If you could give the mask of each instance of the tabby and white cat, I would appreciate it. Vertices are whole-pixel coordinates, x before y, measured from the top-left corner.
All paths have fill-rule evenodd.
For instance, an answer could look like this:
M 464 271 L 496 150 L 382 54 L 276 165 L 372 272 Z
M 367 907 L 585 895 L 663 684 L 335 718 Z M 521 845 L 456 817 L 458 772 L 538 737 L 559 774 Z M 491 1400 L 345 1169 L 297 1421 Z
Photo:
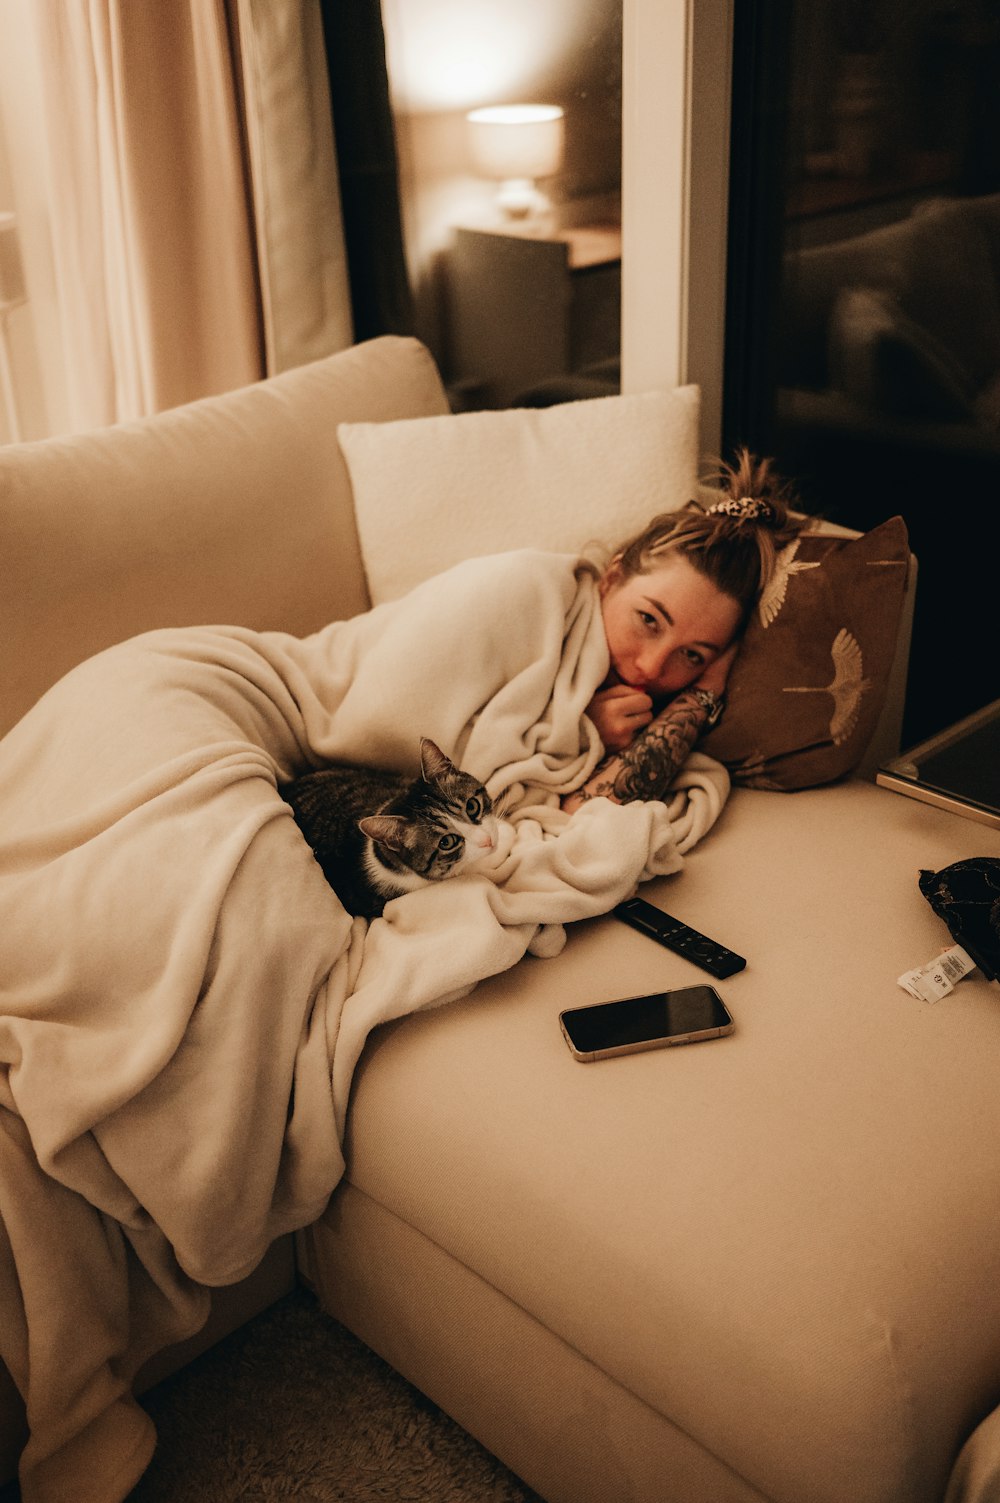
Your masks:
M 358 916 L 377 917 L 391 898 L 466 871 L 496 847 L 499 826 L 489 794 L 477 779 L 455 766 L 432 740 L 420 739 L 421 774 L 415 781 L 391 772 L 341 763 L 300 777 L 280 789 L 328 881 L 348 911 Z

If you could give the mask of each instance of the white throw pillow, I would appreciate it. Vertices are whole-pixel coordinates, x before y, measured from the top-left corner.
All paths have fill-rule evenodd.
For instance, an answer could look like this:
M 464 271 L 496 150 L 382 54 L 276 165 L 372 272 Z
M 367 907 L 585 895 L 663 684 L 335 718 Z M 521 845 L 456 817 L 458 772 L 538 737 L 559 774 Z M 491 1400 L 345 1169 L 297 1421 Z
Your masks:
M 338 436 L 351 478 L 361 548 L 373 604 L 397 598 L 421 581 L 467 558 L 526 546 L 572 553 L 595 541 L 612 546 L 641 528 L 653 514 L 681 507 L 697 493 L 699 387 L 689 387 L 578 401 L 542 409 L 509 409 L 375 423 L 339 424 Z

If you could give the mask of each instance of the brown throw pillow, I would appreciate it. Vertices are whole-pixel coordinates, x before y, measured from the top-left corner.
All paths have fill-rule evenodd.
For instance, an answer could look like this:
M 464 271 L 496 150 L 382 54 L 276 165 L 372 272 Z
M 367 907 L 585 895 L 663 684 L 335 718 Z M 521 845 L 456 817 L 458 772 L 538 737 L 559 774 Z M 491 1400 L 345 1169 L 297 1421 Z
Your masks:
M 910 558 L 906 525 L 898 515 L 856 539 L 805 533 L 781 552 L 779 570 L 750 622 L 728 683 L 726 711 L 718 725 L 698 746 L 727 765 L 736 785 L 791 791 L 830 782 L 852 771 L 862 759 L 881 712 L 892 664 Z

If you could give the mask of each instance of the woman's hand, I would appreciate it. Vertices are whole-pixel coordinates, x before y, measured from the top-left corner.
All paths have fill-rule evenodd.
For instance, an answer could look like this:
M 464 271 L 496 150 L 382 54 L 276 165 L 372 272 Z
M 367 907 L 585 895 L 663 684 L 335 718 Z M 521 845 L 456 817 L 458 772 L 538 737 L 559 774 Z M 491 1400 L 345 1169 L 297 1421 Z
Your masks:
M 571 814 L 589 799 L 602 796 L 619 803 L 662 797 L 705 727 L 706 710 L 683 688 L 653 719 L 651 698 L 642 692 L 621 684 L 599 691 L 586 710 L 609 752 L 582 788 L 562 797 L 560 806 Z M 709 664 L 690 688 L 701 688 L 721 697 L 740 646 L 737 640 Z
M 629 746 L 639 732 L 649 725 L 653 717 L 653 702 L 649 695 L 626 684 L 616 684 L 597 693 L 588 705 L 586 713 L 594 724 L 606 749 L 610 751 L 619 751 Z
M 721 697 L 724 693 L 729 674 L 739 650 L 740 643 L 738 638 L 705 668 L 692 687 L 703 689 Z

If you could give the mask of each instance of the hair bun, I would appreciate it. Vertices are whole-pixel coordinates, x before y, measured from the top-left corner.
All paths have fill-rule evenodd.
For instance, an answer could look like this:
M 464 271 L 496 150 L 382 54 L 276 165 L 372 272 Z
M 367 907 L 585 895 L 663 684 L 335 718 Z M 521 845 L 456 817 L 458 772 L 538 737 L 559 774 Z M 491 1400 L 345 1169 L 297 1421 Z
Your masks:
M 722 515 L 733 519 L 736 524 L 752 523 L 764 531 L 782 532 L 789 526 L 789 514 L 796 499 L 793 487 L 778 477 L 770 459 L 759 459 L 744 447 L 738 450 L 733 465 L 721 464 L 712 478 L 722 493 L 721 499 L 707 508 L 708 514 Z

